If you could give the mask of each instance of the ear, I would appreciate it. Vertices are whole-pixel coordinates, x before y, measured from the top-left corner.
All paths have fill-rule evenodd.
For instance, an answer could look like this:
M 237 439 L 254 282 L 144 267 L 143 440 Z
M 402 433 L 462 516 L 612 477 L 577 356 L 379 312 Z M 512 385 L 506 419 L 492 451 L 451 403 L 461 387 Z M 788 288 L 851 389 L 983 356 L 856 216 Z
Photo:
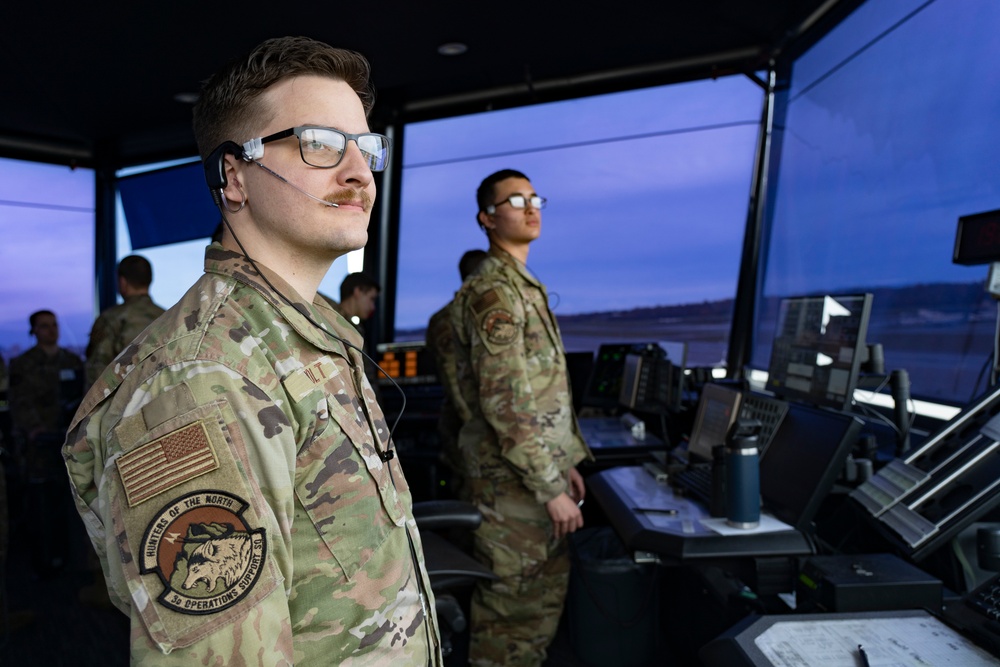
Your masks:
M 480 211 L 478 214 L 478 219 L 480 223 L 484 228 L 488 229 L 492 229 L 492 227 L 486 223 L 492 217 L 484 211 Z
M 232 201 L 239 202 L 246 198 L 246 194 L 242 189 L 242 175 L 247 163 L 238 157 L 230 153 L 223 155 L 223 163 L 222 167 L 226 178 L 226 186 L 223 191 L 224 195 Z
M 204 160 L 203 165 L 207 185 L 217 206 L 223 206 L 223 193 L 228 190 L 236 169 L 244 154 L 244 148 L 232 141 L 225 141 L 214 149 Z M 240 201 L 242 201 L 242 195 L 236 191 Z

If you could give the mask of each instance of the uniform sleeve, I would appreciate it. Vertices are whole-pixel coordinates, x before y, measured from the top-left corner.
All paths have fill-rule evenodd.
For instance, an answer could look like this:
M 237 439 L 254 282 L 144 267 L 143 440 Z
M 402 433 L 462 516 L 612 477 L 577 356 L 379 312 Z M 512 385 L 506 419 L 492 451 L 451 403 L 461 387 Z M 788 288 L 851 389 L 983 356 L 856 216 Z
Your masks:
M 514 289 L 503 283 L 494 283 L 489 289 L 471 296 L 465 311 L 465 324 L 470 345 L 470 360 L 479 383 L 479 400 L 482 413 L 497 435 L 502 456 L 520 475 L 525 486 L 533 492 L 540 503 L 547 502 L 566 490 L 566 483 L 548 449 L 529 377 L 524 339 L 525 311 L 523 303 Z
M 290 529 L 292 518 L 295 439 L 292 426 L 268 395 L 231 370 L 210 362 L 191 362 L 164 369 L 138 387 L 123 386 L 114 397 L 129 404 L 120 410 L 116 400 L 107 399 L 76 420 L 69 433 L 64 455 L 76 503 L 102 565 L 113 603 L 131 618 L 131 664 L 154 665 L 214 664 L 222 655 L 227 664 L 291 665 L 294 660 L 285 582 L 291 579 Z
M 92 328 L 86 352 L 86 381 L 88 387 L 93 385 L 104 370 L 114 357 L 112 346 L 113 346 L 109 324 L 105 316 L 99 316 Z

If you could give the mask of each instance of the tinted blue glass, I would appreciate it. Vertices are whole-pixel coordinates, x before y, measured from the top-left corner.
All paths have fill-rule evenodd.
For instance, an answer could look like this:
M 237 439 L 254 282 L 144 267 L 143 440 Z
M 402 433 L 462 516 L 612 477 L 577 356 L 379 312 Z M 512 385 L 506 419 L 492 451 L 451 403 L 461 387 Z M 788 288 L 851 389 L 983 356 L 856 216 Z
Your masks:
M 1000 138 L 1000 71 L 994 66 L 1000 56 L 1000 4 L 986 0 L 939 0 L 930 3 L 896 1 L 865 4 L 795 64 L 774 203 L 774 214 L 763 291 L 766 298 L 755 344 L 754 366 L 767 367 L 776 297 L 817 292 L 873 292 L 875 296 L 868 338 L 885 346 L 886 369 L 907 369 L 914 395 L 964 403 L 976 390 L 976 379 L 990 355 L 996 306 L 981 288 L 987 267 L 953 266 L 951 259 L 958 216 L 1000 208 L 1000 167 L 995 148 Z
M 0 353 L 8 360 L 35 345 L 35 339 L 28 334 L 28 316 L 35 311 L 47 308 L 55 313 L 60 325 L 60 345 L 83 355 L 93 318 L 94 248 L 94 175 L 92 170 L 51 165 L 0 158 L 0 217 L 3 240 L 0 244 L 0 337 Z
M 725 357 L 762 99 L 760 88 L 745 77 L 726 78 L 412 124 L 405 131 L 396 328 L 396 340 L 421 339 L 428 317 L 450 299 L 459 285 L 458 258 L 469 248 L 487 248 L 487 239 L 477 226 L 475 192 L 482 178 L 501 168 L 514 168 L 527 174 L 539 195 L 547 198 L 541 239 L 532 245 L 527 265 L 548 285 L 568 350 L 595 350 L 602 341 L 677 340 L 690 342 L 689 364 L 713 364 Z M 702 312 L 684 317 L 656 308 L 695 304 Z

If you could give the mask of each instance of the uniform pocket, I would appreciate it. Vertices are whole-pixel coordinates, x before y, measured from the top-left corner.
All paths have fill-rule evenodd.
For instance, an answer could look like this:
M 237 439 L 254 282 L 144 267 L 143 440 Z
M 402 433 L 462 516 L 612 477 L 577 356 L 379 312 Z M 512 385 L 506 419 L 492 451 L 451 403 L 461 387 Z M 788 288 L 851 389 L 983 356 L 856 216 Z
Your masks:
M 295 491 L 299 502 L 347 579 L 352 579 L 378 550 L 396 525 L 385 505 L 384 498 L 393 508 L 393 514 L 401 510 L 389 474 L 388 466 L 381 461 L 371 443 L 371 436 L 365 439 L 366 431 L 357 427 L 354 421 L 342 418 L 343 406 L 329 410 L 328 400 L 324 398 L 318 408 L 317 413 L 329 415 L 319 425 L 315 434 L 297 456 Z

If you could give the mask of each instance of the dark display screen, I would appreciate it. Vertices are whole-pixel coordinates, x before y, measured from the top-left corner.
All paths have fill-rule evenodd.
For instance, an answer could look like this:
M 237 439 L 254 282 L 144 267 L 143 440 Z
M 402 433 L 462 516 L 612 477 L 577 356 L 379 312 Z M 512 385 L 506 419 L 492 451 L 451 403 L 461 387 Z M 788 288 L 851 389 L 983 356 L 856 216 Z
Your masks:
M 777 327 L 768 370 L 767 388 L 780 398 L 843 410 L 851 404 L 861 361 L 867 350 L 866 336 L 872 301 L 872 294 L 827 295 L 782 298 L 779 308 Z
M 1000 209 L 959 218 L 953 260 L 955 264 L 969 265 L 984 264 L 1000 261 Z

